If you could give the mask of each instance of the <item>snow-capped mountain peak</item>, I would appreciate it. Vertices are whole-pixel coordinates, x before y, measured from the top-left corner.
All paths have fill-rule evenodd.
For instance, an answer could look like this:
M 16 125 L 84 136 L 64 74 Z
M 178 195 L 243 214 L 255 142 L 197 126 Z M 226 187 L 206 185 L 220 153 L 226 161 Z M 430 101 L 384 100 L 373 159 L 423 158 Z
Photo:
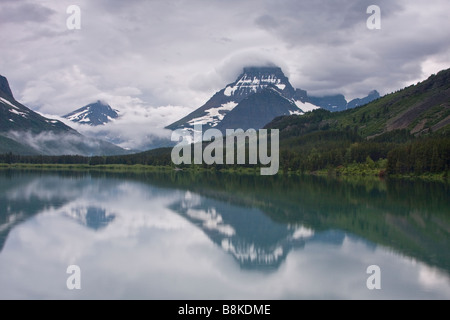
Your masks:
M 201 107 L 185 117 L 167 127 L 172 130 L 179 129 L 191 129 L 195 123 L 202 123 L 205 128 L 217 128 L 223 131 L 227 125 L 234 125 L 228 129 L 245 128 L 253 128 L 258 129 L 261 125 L 271 121 L 274 117 L 283 115 L 298 114 L 313 110 L 318 107 L 306 102 L 307 95 L 305 91 L 293 88 L 288 79 L 279 67 L 245 67 L 235 82 L 228 84 L 225 88 L 218 92 L 208 101 Z M 248 104 L 245 100 L 254 95 L 258 96 L 250 101 L 258 104 L 250 107 L 254 115 L 250 117 L 248 116 L 249 108 Z M 240 106 L 243 102 L 245 107 Z M 236 121 L 236 119 L 241 119 L 241 121 Z M 241 125 L 235 128 L 233 127 L 237 125 Z
M 110 105 L 102 101 L 99 100 L 94 103 L 89 104 L 66 115 L 64 117 L 71 121 L 92 126 L 103 125 L 119 117 L 118 111 L 113 109 L 112 109 Z
M 201 123 L 204 129 L 215 128 L 224 132 L 228 129 L 248 128 L 259 129 L 276 117 L 286 115 L 301 114 L 321 108 L 333 111 L 343 110 L 367 103 L 378 97 L 378 92 L 374 91 L 370 93 L 368 97 L 361 99 L 355 99 L 348 103 L 343 95 L 318 97 L 308 96 L 307 91 L 294 88 L 279 66 L 263 66 L 261 67 L 245 67 L 234 83 L 229 84 L 215 94 L 202 106 L 183 118 L 167 127 L 172 130 L 180 129 L 192 131 L 194 124 Z
M 280 68 L 276 67 L 246 67 L 238 80 L 231 84 L 227 85 L 224 91 L 224 95 L 229 97 L 234 96 L 246 96 L 250 94 L 259 92 L 269 86 L 274 86 L 281 91 L 285 90 L 287 88 L 292 91 L 294 90 Z

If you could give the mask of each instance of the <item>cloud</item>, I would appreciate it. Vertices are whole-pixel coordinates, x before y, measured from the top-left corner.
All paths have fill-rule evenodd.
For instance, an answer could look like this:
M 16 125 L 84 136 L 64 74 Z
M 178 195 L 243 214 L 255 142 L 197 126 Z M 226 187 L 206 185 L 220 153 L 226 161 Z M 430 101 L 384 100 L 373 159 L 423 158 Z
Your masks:
M 32 22 L 36 23 L 40 23 L 48 21 L 51 16 L 56 12 L 49 8 L 43 6 L 39 4 L 22 1 L 2 1 L 2 10 L 0 10 L 0 20 L 3 23 L 20 23 L 22 24 Z
M 267 30 L 272 30 L 278 28 L 280 25 L 274 17 L 270 15 L 266 14 L 262 15 L 255 19 L 255 23 L 259 26 Z
M 77 2 L 81 9 L 81 30 L 66 30 L 67 2 L 54 2 L 8 1 L 2 14 L 10 16 L 0 20 L 0 40 L 2 47 L 1 73 L 7 76 L 18 100 L 43 112 L 61 115 L 103 96 L 111 97 L 107 101 L 136 99 L 146 106 L 158 107 L 168 105 L 182 106 L 193 110 L 207 101 L 210 96 L 234 80 L 244 66 L 250 64 L 273 63 L 279 65 L 288 75 L 293 85 L 314 94 L 344 93 L 348 99 L 364 95 L 372 89 L 378 89 L 382 94 L 394 91 L 450 66 L 450 24 L 447 13 L 450 9 L 450 3 L 446 0 L 389 1 L 381 0 L 377 2 L 381 9 L 382 30 L 368 30 L 366 26 L 368 0 L 312 1 L 287 0 L 276 2 L 267 0 L 231 1 L 210 1 L 206 6 L 204 1 L 194 0 L 188 2 L 168 1 L 95 1 L 81 0 Z
M 377 89 L 383 93 L 388 93 L 425 78 L 431 74 L 429 69 L 424 72 L 423 66 L 426 60 L 436 60 L 436 55 L 447 55 L 446 63 L 442 63 L 433 72 L 449 67 L 448 53 L 449 45 L 445 39 L 450 35 L 447 28 L 442 28 L 443 24 L 450 28 L 449 22 L 444 20 L 443 16 L 434 10 L 449 8 L 448 4 L 438 0 L 431 10 L 425 1 L 419 1 L 412 4 L 401 1 L 391 2 L 382 1 L 378 3 L 382 13 L 382 29 L 375 31 L 368 30 L 365 26 L 368 15 L 360 12 L 365 12 L 368 2 L 360 2 L 340 1 L 333 4 L 323 6 L 323 12 L 314 12 L 298 3 L 299 18 L 281 26 L 284 28 L 273 30 L 279 37 L 283 37 L 293 46 L 299 47 L 295 54 L 298 58 L 296 69 L 292 71 L 295 76 L 293 80 L 294 84 L 316 95 L 339 92 L 343 93 L 349 98 L 360 96 L 370 88 Z M 430 23 L 435 18 L 441 23 Z
M 57 134 L 49 131 L 36 134 L 29 132 L 23 132 L 11 131 L 7 133 L 8 137 L 17 141 L 21 141 L 21 143 L 29 146 L 38 152 L 44 154 L 58 155 L 67 154 L 80 154 L 80 150 L 77 145 L 83 142 L 83 138 L 73 134 Z M 96 147 L 89 141 L 85 141 L 91 147 Z
M 189 109 L 184 107 L 176 106 L 167 106 L 154 108 L 142 106 L 135 106 L 137 107 L 120 112 L 120 118 L 101 126 L 95 126 L 83 125 L 65 122 L 86 136 L 102 138 L 108 141 L 116 144 L 125 149 L 138 150 L 147 150 L 155 147 L 166 146 L 170 142 L 171 136 L 171 131 L 163 128 L 178 119 L 179 114 L 189 113 Z
M 277 50 L 268 50 L 263 47 L 249 48 L 235 52 L 226 57 L 220 64 L 217 69 L 217 73 L 224 75 L 230 82 L 235 80 L 238 75 L 242 73 L 244 67 L 249 66 L 277 66 L 281 67 L 286 76 L 289 76 L 289 66 L 285 62 L 282 57 L 277 54 Z
M 243 68 L 247 66 L 277 66 L 281 67 L 286 75 L 289 76 L 289 67 L 283 60 L 281 57 L 271 50 L 267 50 L 264 48 L 256 48 L 256 47 L 237 51 L 227 56 L 213 68 L 207 72 L 197 73 L 192 79 L 190 83 L 190 88 L 197 90 L 201 90 L 215 92 L 223 89 L 225 85 L 235 81 L 238 76 L 243 72 Z

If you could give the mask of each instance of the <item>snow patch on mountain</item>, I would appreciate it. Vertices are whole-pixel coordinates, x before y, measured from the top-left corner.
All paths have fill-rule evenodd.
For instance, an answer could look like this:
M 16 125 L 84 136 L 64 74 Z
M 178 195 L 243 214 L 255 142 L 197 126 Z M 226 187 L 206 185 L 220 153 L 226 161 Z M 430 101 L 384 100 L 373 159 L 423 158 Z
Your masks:
M 321 108 L 317 106 L 308 102 L 296 101 L 294 101 L 295 105 L 304 112 L 309 112 L 318 109 L 320 109 Z
M 302 115 L 304 114 L 301 110 L 298 110 L 294 111 L 289 111 L 289 115 Z
M 207 211 L 205 210 L 189 208 L 186 212 L 187 215 L 194 220 L 202 224 L 203 227 L 210 230 L 214 230 L 218 232 L 227 236 L 232 236 L 236 234 L 235 229 L 230 225 L 224 223 L 222 216 L 217 212 L 215 208 L 209 208 Z
M 23 117 L 27 117 L 28 115 L 26 113 L 22 112 L 20 112 L 14 109 L 10 109 L 10 112 L 15 114 L 18 115 L 22 116 Z
M 5 104 L 6 104 L 15 109 L 19 110 L 20 109 L 16 106 L 12 104 L 12 103 L 5 99 L 1 97 L 0 96 L 0 101 Z
M 229 85 L 225 88 L 224 95 L 229 97 L 237 94 L 241 94 L 245 92 L 243 91 L 255 93 L 263 89 L 269 85 L 275 85 L 278 89 L 283 90 L 285 89 L 286 85 L 282 83 L 282 80 L 273 75 L 264 76 L 258 77 L 254 76 L 249 78 L 248 74 L 244 74 L 235 84 Z
M 210 124 L 211 127 L 215 127 L 221 121 L 222 121 L 227 112 L 231 111 L 232 110 L 238 105 L 236 102 L 230 101 L 230 102 L 223 104 L 219 107 L 215 108 L 211 108 L 204 111 L 208 114 L 206 115 L 201 117 L 195 118 L 187 122 L 191 125 L 193 125 L 197 123 L 202 123 L 202 124 L 206 123 Z
M 313 229 L 308 228 L 302 225 L 298 226 L 295 226 L 294 229 L 295 230 L 292 236 L 293 239 L 303 239 L 312 237 L 315 233 Z
M 86 120 L 86 116 L 88 115 L 88 110 L 85 110 L 78 113 L 76 113 L 66 118 L 71 121 L 83 122 L 83 120 Z M 90 120 L 88 119 L 87 119 L 88 121 Z
M 27 118 L 29 115 L 27 110 L 19 108 L 9 101 L 1 97 L 0 98 L 0 103 L 2 103 L 8 107 L 9 112 L 14 113 L 12 114 L 18 115 L 22 117 Z M 10 119 L 11 122 L 15 122 L 13 121 Z

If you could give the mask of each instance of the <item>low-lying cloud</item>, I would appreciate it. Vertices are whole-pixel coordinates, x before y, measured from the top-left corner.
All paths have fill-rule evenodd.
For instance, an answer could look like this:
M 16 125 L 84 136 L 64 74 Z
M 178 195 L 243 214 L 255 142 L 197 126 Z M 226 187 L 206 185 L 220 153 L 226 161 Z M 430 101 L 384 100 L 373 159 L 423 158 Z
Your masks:
M 22 144 L 32 148 L 37 154 L 50 155 L 80 155 L 85 156 L 108 155 L 124 153 L 118 148 L 103 141 L 72 133 L 57 133 L 49 131 L 46 131 L 36 134 L 29 131 L 10 131 L 5 135 L 9 138 L 18 141 Z
M 127 104 L 118 104 L 122 107 L 117 109 L 117 105 L 106 101 L 115 109 L 119 111 L 119 118 L 113 120 L 105 125 L 93 126 L 73 122 L 61 117 L 41 113 L 43 116 L 59 120 L 69 126 L 86 136 L 101 139 L 113 143 L 125 149 L 133 151 L 143 151 L 157 147 L 163 147 L 171 144 L 171 131 L 164 128 L 166 126 L 178 120 L 180 116 L 186 115 L 190 112 L 189 108 L 177 106 L 148 107 L 138 103 L 133 105 Z

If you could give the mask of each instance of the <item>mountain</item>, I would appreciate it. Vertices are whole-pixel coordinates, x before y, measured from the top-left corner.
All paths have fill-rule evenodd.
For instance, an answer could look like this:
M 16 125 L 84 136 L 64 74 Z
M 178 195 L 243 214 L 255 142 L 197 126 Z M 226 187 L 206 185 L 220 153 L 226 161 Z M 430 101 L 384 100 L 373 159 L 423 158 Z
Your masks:
M 195 193 L 186 193 L 187 196 L 171 205 L 170 209 L 179 214 L 202 231 L 215 243 L 226 252 L 234 257 L 243 269 L 253 269 L 268 270 L 278 268 L 286 258 L 290 250 L 304 248 L 306 242 L 315 236 L 313 231 L 305 229 L 304 236 L 296 236 L 297 229 L 287 224 L 276 223 L 260 210 L 252 207 L 232 205 L 229 201 L 218 200 L 213 197 L 200 196 Z M 266 230 L 271 230 L 270 234 Z
M 5 77 L 0 76 L 0 153 L 6 153 L 11 152 L 17 154 L 41 154 L 50 155 L 73 154 L 84 155 L 88 156 L 93 155 L 107 155 L 122 154 L 126 153 L 124 149 L 107 142 L 95 139 L 87 138 L 60 121 L 44 117 L 16 101 L 10 89 L 8 81 Z
M 377 90 L 372 90 L 366 97 L 362 98 L 358 98 L 351 100 L 349 103 L 342 94 L 334 95 L 320 97 L 308 96 L 307 101 L 324 109 L 334 112 L 346 110 L 350 109 L 367 104 L 368 103 L 379 98 L 380 96 Z
M 58 173 L 42 176 L 38 171 L 25 174 L 18 172 L 7 174 L 3 169 L 0 173 L 0 253 L 10 233 L 15 227 L 34 217 L 49 208 L 56 210 L 63 208 L 61 216 L 70 218 L 80 224 L 93 230 L 99 230 L 105 227 L 114 220 L 115 215 L 102 208 L 99 208 L 92 204 L 85 206 L 76 201 L 83 189 L 88 187 L 91 182 L 83 179 L 70 179 L 64 178 L 64 174 Z M 67 206 L 70 202 L 75 205 Z
M 299 114 L 322 108 L 332 111 L 339 111 L 344 110 L 367 103 L 379 97 L 378 91 L 373 91 L 366 97 L 348 102 L 343 95 L 319 97 L 308 96 L 307 91 L 293 88 L 288 79 L 279 67 L 245 67 L 242 73 L 235 82 L 231 83 L 215 94 L 202 106 L 185 117 L 166 127 L 171 130 L 180 129 L 192 129 L 194 123 L 202 123 L 205 130 L 209 128 L 217 128 L 223 132 L 227 129 L 246 129 L 250 128 L 259 129 L 278 116 L 286 115 Z
M 227 85 L 226 87 L 218 92 L 202 106 L 185 117 L 166 127 L 171 130 L 187 128 L 192 128 L 194 123 L 200 122 L 204 125 L 204 129 L 216 127 L 222 130 L 227 128 L 221 122 L 228 124 L 232 123 L 233 127 L 228 128 L 247 128 L 252 127 L 256 129 L 261 128 L 261 125 L 256 126 L 262 119 L 271 121 L 272 116 L 286 115 L 305 112 L 318 108 L 319 107 L 306 102 L 307 96 L 306 90 L 294 89 L 287 78 L 279 67 L 246 67 L 236 81 Z M 249 121 L 251 117 L 244 113 L 249 110 L 249 100 L 245 99 L 257 95 L 252 101 L 258 103 L 252 107 L 252 113 L 258 113 L 259 120 L 254 123 Z M 267 111 L 277 104 L 284 106 L 273 110 L 268 115 L 263 115 L 259 110 L 263 110 Z M 238 106 L 243 102 L 245 106 Z M 227 119 L 229 115 L 232 119 Z
M 119 116 L 116 110 L 112 109 L 111 106 L 104 102 L 99 100 L 95 102 L 90 104 L 89 104 L 70 113 L 63 116 L 65 118 L 69 120 L 77 123 L 90 125 L 92 126 L 103 125 L 109 122 L 113 119 L 117 119 Z
M 363 106 L 341 112 L 332 113 L 319 110 L 309 115 L 300 116 L 280 117 L 268 124 L 266 128 L 279 128 L 282 135 L 301 135 L 321 130 L 335 130 L 350 129 L 357 133 L 364 138 L 374 138 L 401 130 L 408 135 L 420 135 L 439 132 L 450 133 L 450 68 L 440 72 L 419 83 L 382 97 Z M 374 92 L 373 97 L 378 94 Z

